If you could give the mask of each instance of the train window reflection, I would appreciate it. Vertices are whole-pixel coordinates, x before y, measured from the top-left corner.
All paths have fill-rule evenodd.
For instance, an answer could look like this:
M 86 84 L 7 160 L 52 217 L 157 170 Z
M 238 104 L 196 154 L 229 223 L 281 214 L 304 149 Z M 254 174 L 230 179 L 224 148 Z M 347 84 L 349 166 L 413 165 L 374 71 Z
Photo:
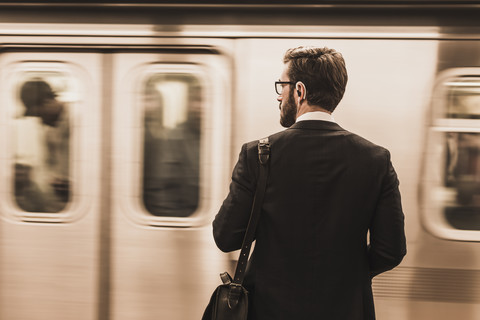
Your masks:
M 186 217 L 192 215 L 197 209 L 199 202 L 199 182 L 201 123 L 202 88 L 199 81 L 194 75 L 185 73 L 158 73 L 151 76 L 146 80 L 143 90 L 144 119 L 143 203 L 148 212 L 155 216 Z
M 24 211 L 53 213 L 62 211 L 68 203 L 72 189 L 69 166 L 70 150 L 70 135 L 69 102 L 75 94 L 71 78 L 59 72 L 25 72 L 18 81 L 17 107 L 17 117 L 15 125 L 15 136 L 14 192 L 16 204 Z
M 478 77 L 459 77 L 452 81 L 445 82 L 447 89 L 447 118 L 454 118 L 480 119 L 480 82 Z

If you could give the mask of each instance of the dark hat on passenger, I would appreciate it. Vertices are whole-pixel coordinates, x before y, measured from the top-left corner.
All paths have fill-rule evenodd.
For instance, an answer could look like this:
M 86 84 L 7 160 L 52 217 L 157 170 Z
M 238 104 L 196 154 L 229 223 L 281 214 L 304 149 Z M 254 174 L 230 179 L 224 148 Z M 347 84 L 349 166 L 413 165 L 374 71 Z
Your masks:
M 55 98 L 56 96 L 49 84 L 42 79 L 38 78 L 27 81 L 23 84 L 20 90 L 20 97 L 22 101 L 26 108 L 24 116 L 38 116 L 38 109 L 46 100 Z

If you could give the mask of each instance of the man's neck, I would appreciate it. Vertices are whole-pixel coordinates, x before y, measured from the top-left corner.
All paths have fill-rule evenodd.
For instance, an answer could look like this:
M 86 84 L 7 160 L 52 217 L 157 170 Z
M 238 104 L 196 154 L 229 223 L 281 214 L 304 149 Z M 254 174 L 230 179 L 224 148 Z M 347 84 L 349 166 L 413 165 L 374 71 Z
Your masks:
M 309 112 L 313 112 L 317 111 L 324 112 L 330 114 L 331 114 L 331 112 L 319 106 L 307 104 L 309 103 L 306 101 L 304 101 L 298 106 L 297 111 L 296 118 L 297 118 L 302 115 Z

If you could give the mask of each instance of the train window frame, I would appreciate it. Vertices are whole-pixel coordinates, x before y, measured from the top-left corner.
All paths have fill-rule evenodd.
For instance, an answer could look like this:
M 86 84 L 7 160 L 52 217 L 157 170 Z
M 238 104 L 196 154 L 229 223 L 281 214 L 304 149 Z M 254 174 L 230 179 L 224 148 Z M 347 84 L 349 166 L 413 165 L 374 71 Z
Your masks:
M 210 197 L 212 190 L 211 184 L 212 176 L 205 168 L 212 163 L 213 140 L 213 129 L 219 115 L 213 112 L 219 109 L 214 106 L 219 104 L 213 96 L 213 83 L 216 84 L 215 91 L 225 90 L 222 81 L 215 81 L 211 74 L 211 66 L 197 62 L 176 60 L 171 62 L 161 60 L 157 62 L 144 63 L 135 67 L 130 74 L 129 84 L 135 78 L 134 95 L 129 103 L 134 106 L 135 112 L 131 118 L 128 127 L 133 128 L 132 133 L 132 154 L 127 155 L 129 164 L 127 174 L 124 178 L 128 181 L 128 190 L 125 190 L 127 197 L 122 197 L 124 213 L 134 224 L 151 227 L 172 227 L 181 228 L 203 226 L 209 219 L 211 202 Z M 199 80 L 202 85 L 202 116 L 200 140 L 199 179 L 199 200 L 197 208 L 191 215 L 185 217 L 163 216 L 155 216 L 146 209 L 143 202 L 143 154 L 144 132 L 142 121 L 145 110 L 145 106 L 142 100 L 141 94 L 146 79 L 160 73 L 179 74 L 190 74 Z M 123 87 L 128 86 L 124 81 Z
M 70 198 L 63 209 L 57 212 L 28 212 L 21 209 L 15 199 L 13 187 L 15 156 L 16 150 L 14 139 L 10 140 L 5 147 L 7 156 L 4 162 L 4 169 L 6 173 L 6 178 L 9 183 L 5 185 L 6 200 L 2 205 L 3 216 L 9 220 L 26 223 L 70 223 L 80 220 L 88 211 L 91 202 L 85 200 L 88 190 L 87 184 L 82 177 L 82 172 L 87 172 L 89 168 L 87 161 L 80 161 L 82 148 L 85 138 L 86 131 L 82 125 L 88 116 L 77 111 L 88 104 L 89 97 L 80 95 L 79 100 L 69 105 L 69 126 L 72 134 L 69 143 L 69 177 L 71 181 L 75 181 L 73 190 L 70 194 Z M 88 72 L 79 65 L 67 60 L 63 61 L 47 59 L 41 60 L 25 59 L 12 62 L 6 66 L 0 83 L 2 83 L 7 94 L 0 100 L 6 105 L 5 114 L 6 124 L 3 129 L 5 134 L 12 136 L 16 135 L 17 102 L 18 94 L 18 85 L 21 81 L 21 74 L 32 73 L 58 73 L 66 78 L 75 79 L 78 83 L 78 93 L 87 92 L 89 81 Z
M 480 230 L 472 229 L 459 229 L 448 222 L 444 211 L 446 207 L 443 202 L 451 196 L 444 186 L 445 172 L 441 172 L 447 164 L 446 155 L 447 151 L 445 146 L 447 133 L 469 133 L 480 134 L 480 119 L 460 118 L 449 118 L 447 114 L 448 104 L 447 98 L 450 88 L 459 82 L 458 79 L 476 78 L 480 85 L 480 68 L 455 68 L 446 70 L 440 73 L 435 81 L 426 132 L 425 149 L 423 159 L 423 165 L 420 189 L 420 212 L 421 222 L 428 232 L 437 237 L 448 240 L 467 241 L 480 241 Z

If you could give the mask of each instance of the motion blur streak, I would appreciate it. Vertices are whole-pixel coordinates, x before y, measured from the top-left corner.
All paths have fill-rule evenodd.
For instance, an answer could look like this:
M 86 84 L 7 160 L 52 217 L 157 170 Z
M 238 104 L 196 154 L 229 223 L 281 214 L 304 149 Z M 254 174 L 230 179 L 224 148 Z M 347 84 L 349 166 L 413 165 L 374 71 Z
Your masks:
M 275 5 L 248 5 L 234 1 L 168 4 L 164 1 L 148 1 L 143 4 L 88 1 L 78 4 L 16 2 L 0 4 L 0 239 L 0 320 L 49 319 L 108 320 L 199 319 L 214 288 L 219 284 L 219 273 L 229 269 L 236 256 L 219 252 L 211 236 L 211 222 L 227 192 L 226 187 L 242 144 L 281 130 L 274 84 L 283 69 L 282 56 L 287 48 L 305 45 L 333 47 L 344 55 L 349 76 L 346 94 L 333 116 L 341 126 L 389 149 L 400 179 L 407 230 L 408 254 L 399 267 L 372 280 L 378 320 L 453 319 L 471 320 L 480 318 L 480 30 L 478 19 L 480 7 L 476 1 L 422 1 L 325 2 L 311 6 L 281 0 Z

